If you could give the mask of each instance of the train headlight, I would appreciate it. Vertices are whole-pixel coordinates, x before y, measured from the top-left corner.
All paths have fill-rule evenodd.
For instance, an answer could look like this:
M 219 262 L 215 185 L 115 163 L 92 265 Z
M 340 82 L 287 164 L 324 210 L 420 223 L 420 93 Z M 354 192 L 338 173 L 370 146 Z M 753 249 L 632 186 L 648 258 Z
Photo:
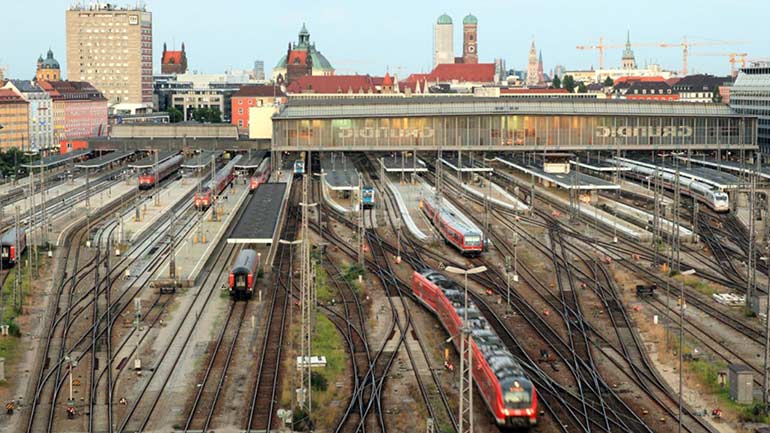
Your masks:
M 533 415 L 534 413 L 533 409 L 529 408 L 528 407 L 525 411 L 526 415 L 529 416 Z

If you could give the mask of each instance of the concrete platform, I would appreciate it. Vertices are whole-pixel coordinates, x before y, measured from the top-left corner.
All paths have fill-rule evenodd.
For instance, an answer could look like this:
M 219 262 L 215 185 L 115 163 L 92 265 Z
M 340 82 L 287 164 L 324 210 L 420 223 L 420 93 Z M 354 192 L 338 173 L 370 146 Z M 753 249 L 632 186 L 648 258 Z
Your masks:
M 402 184 L 397 180 L 393 180 L 388 176 L 383 180 L 386 184 L 388 189 L 394 194 L 402 220 L 411 234 L 419 241 L 428 241 L 434 238 L 431 223 L 419 209 L 419 202 L 423 194 L 422 183 L 415 184 L 409 183 Z
M 228 188 L 223 195 L 228 196 L 228 200 L 220 200 L 217 205 L 218 217 L 217 221 L 212 221 L 213 206 L 203 214 L 198 227 L 192 229 L 190 233 L 175 250 L 176 272 L 176 281 L 177 287 L 194 287 L 204 264 L 213 253 L 216 246 L 222 239 L 227 229 L 241 206 L 249 195 L 249 185 L 235 181 L 232 189 Z M 169 282 L 169 263 L 167 259 L 165 264 L 154 275 L 153 280 L 156 287 L 164 285 Z M 200 235 L 205 237 L 205 243 L 201 241 Z
M 527 211 L 530 207 L 522 202 L 496 183 L 480 176 L 478 179 L 464 182 L 461 185 L 464 190 L 477 197 L 483 199 L 488 195 L 490 202 L 513 211 Z M 448 173 L 445 175 L 460 185 L 459 179 Z M 491 186 L 487 188 L 488 181 Z
M 624 216 L 635 221 L 642 227 L 652 227 L 652 222 L 654 218 L 653 214 L 637 208 L 603 197 L 598 197 L 598 204 L 603 205 L 614 210 L 613 214 Z M 679 230 L 679 237 L 682 242 L 695 242 L 694 233 L 689 229 L 680 225 Z M 672 221 L 665 218 L 660 218 L 660 224 L 662 232 L 669 235 L 674 233 L 674 225 Z
M 639 184 L 634 182 L 629 181 L 621 180 L 620 184 L 621 188 L 621 191 L 640 196 L 646 198 L 650 200 L 654 200 L 655 196 L 654 191 Z M 667 197 L 663 194 L 659 194 L 658 199 L 662 204 L 668 207 L 673 206 L 673 200 Z
M 84 176 L 73 179 L 71 182 L 65 182 L 46 190 L 46 201 L 59 200 L 61 196 L 70 192 L 87 184 Z M 15 207 L 19 205 L 19 212 L 22 214 L 26 212 L 30 207 L 29 196 L 25 195 L 24 199 L 18 201 L 4 206 L 2 209 L 2 215 L 13 215 L 15 211 Z M 42 200 L 42 192 L 36 192 L 33 197 L 36 206 L 39 207 Z M 98 188 L 102 183 L 98 182 L 93 179 L 90 179 L 90 184 L 91 188 Z
M 122 234 L 117 236 L 118 242 L 132 243 L 144 234 L 144 232 L 163 216 L 169 216 L 168 212 L 188 194 L 197 188 L 198 182 L 198 178 L 182 178 L 159 190 L 160 205 L 156 207 L 154 195 L 148 196 L 143 202 L 138 204 L 140 219 L 136 220 L 135 206 L 124 214 L 121 218 L 123 227 Z
M 594 220 L 598 224 L 617 231 L 617 233 L 638 241 L 645 242 L 650 241 L 652 237 L 651 233 L 638 227 L 611 214 L 598 209 L 590 204 L 581 203 L 579 208 L 580 214 L 590 220 Z M 561 207 L 569 208 L 569 199 L 563 196 L 566 194 L 550 188 L 545 188 L 535 184 L 536 195 L 541 199 L 544 197 L 549 201 L 556 203 Z M 530 182 L 529 175 L 519 172 L 507 172 L 499 170 L 495 173 L 515 185 L 522 185 L 530 187 Z
M 223 153 L 222 151 L 204 151 L 197 155 L 184 161 L 181 167 L 187 169 L 198 169 L 207 168 L 211 166 L 212 155 L 215 159 L 220 159 Z
M 449 156 L 443 155 L 441 161 L 448 167 L 457 172 L 492 172 L 495 170 L 491 167 L 483 167 L 475 164 L 479 160 L 472 160 L 466 157 L 462 157 L 458 161 L 458 158 Z

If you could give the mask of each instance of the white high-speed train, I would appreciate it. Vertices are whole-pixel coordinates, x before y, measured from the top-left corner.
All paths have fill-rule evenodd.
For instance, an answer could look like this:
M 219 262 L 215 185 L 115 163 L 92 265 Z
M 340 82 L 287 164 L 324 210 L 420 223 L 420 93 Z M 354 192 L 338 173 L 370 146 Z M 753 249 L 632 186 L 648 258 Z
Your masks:
M 682 194 L 688 195 L 700 201 L 716 212 L 729 212 L 729 203 L 728 194 L 712 186 L 680 174 L 679 179 L 680 190 Z M 619 160 L 611 159 L 606 162 L 611 164 L 615 164 L 619 163 L 621 166 L 630 168 L 632 172 L 627 172 L 626 175 L 631 175 L 643 181 L 659 182 L 667 189 L 674 190 L 676 182 L 676 174 L 661 170 L 657 170 L 657 180 L 656 177 L 656 170 L 650 167 L 646 164 L 641 164 L 625 159 Z

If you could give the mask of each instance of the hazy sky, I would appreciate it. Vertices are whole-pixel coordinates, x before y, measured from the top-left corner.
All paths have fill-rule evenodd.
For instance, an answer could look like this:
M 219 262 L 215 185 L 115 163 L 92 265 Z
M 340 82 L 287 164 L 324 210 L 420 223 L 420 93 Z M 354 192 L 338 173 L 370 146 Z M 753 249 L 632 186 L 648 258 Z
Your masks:
M 255 59 L 264 60 L 267 75 L 286 49 L 287 43 L 295 40 L 302 23 L 306 22 L 313 41 L 340 73 L 384 74 L 387 67 L 403 76 L 411 72 L 429 71 L 432 61 L 432 30 L 437 17 L 444 11 L 454 18 L 455 26 L 455 51 L 460 54 L 463 16 L 472 11 L 479 19 L 479 53 L 481 62 L 491 62 L 496 57 L 504 57 L 509 68 L 525 69 L 530 41 L 533 36 L 542 52 L 546 72 L 558 64 L 574 69 L 599 65 L 596 51 L 577 51 L 574 45 L 595 43 L 602 34 L 606 42 L 623 43 L 627 29 L 631 31 L 632 42 L 680 42 L 685 35 L 692 41 L 750 41 L 745 44 L 692 47 L 691 52 L 713 53 L 744 52 L 755 58 L 770 57 L 770 0 L 597 0 L 577 1 L 555 0 L 457 0 L 433 1 L 301 0 L 285 1 L 245 0 L 154 0 L 146 2 L 153 14 L 154 68 L 158 71 L 163 42 L 170 47 L 186 42 L 190 69 L 202 72 L 220 72 L 227 68 L 250 69 Z M 64 11 L 73 0 L 0 0 L 4 23 L 0 27 L 0 66 L 7 68 L 9 77 L 32 78 L 37 56 L 52 47 L 66 74 Z M 636 47 L 637 63 L 656 62 L 668 69 L 680 69 L 682 51 L 678 48 Z M 727 57 L 691 56 L 690 71 L 725 74 L 730 70 Z M 606 51 L 605 66 L 620 64 L 621 49 Z M 110 0 L 118 4 L 135 4 L 137 0 Z

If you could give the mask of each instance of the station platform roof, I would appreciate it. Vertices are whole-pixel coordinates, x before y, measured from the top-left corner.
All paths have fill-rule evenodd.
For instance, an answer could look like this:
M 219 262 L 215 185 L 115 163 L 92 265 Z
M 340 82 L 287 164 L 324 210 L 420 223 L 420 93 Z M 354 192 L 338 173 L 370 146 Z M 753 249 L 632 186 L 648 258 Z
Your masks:
M 693 164 L 697 164 L 714 169 L 720 169 L 738 173 L 750 174 L 756 172 L 758 176 L 770 180 L 770 166 L 761 166 L 758 172 L 754 165 L 747 165 L 745 166 L 735 161 L 698 158 L 679 157 L 680 160 L 686 162 L 690 161 Z
M 79 168 L 98 169 L 102 168 L 110 164 L 115 162 L 120 161 L 134 154 L 134 151 L 114 151 L 101 156 L 102 157 L 87 160 L 82 162 L 75 165 L 75 167 Z
M 447 166 L 456 171 L 465 172 L 490 172 L 495 171 L 490 167 L 483 167 L 475 165 L 470 159 L 462 158 L 460 163 L 456 157 L 442 156 L 441 161 Z
M 76 150 L 64 154 L 54 155 L 42 158 L 43 159 L 35 161 L 21 165 L 25 168 L 38 169 L 46 168 L 46 169 L 66 163 L 66 162 L 80 158 L 91 153 L 91 150 Z
M 154 166 L 156 162 L 155 154 L 151 152 L 147 157 L 140 160 L 129 165 L 129 168 L 138 169 L 150 168 Z M 157 161 L 159 164 L 176 155 L 180 152 L 178 151 L 161 150 L 158 154 Z
M 210 167 L 211 163 L 212 155 L 217 159 L 221 157 L 224 151 L 218 150 L 213 151 L 203 151 L 196 156 L 191 158 L 182 163 L 182 168 L 191 169 L 201 169 L 206 167 Z
M 258 168 L 261 163 L 268 154 L 268 152 L 263 150 L 259 150 L 261 151 L 252 152 L 250 158 L 248 158 L 248 155 L 243 155 L 244 157 L 235 166 L 236 169 L 254 169 Z
M 347 157 L 343 154 L 334 152 L 329 155 L 320 155 L 320 166 L 322 170 L 326 172 L 335 171 L 343 171 L 352 170 L 355 168 L 355 164 Z
M 392 157 L 384 157 L 379 160 L 382 167 L 383 166 L 386 172 L 392 172 L 396 173 L 405 172 L 427 172 L 428 170 L 423 161 L 418 159 L 417 159 L 415 163 L 415 159 L 411 157 L 405 157 L 403 160 L 397 156 Z
M 609 163 L 605 161 L 595 160 L 588 161 L 580 161 L 579 163 L 576 161 L 569 161 L 573 166 L 577 164 L 581 168 L 597 172 L 611 173 L 619 171 L 631 171 L 630 167 L 624 166 L 619 166 Z
M 529 164 L 522 160 L 507 156 L 505 157 L 497 157 L 496 159 L 504 164 L 527 174 L 534 176 L 568 190 L 574 189 L 581 190 L 615 190 L 620 189 L 620 186 L 602 179 L 582 173 L 576 173 L 574 170 L 567 174 L 546 173 L 542 168 Z
M 680 175 L 712 186 L 721 189 L 735 189 L 746 185 L 741 179 L 734 175 L 726 172 L 704 167 L 688 167 L 680 165 L 679 168 Z M 651 168 L 659 167 L 669 173 L 676 173 L 676 168 L 673 164 L 657 161 L 637 159 L 619 158 L 619 160 L 644 165 Z
M 284 197 L 288 183 L 266 183 L 259 186 L 248 202 L 241 218 L 236 225 L 226 243 L 231 244 L 272 244 L 277 226 Z
M 336 191 L 357 190 L 359 186 L 359 173 L 354 169 L 349 169 L 347 170 L 342 170 L 326 171 L 323 177 L 324 181 L 329 188 Z

